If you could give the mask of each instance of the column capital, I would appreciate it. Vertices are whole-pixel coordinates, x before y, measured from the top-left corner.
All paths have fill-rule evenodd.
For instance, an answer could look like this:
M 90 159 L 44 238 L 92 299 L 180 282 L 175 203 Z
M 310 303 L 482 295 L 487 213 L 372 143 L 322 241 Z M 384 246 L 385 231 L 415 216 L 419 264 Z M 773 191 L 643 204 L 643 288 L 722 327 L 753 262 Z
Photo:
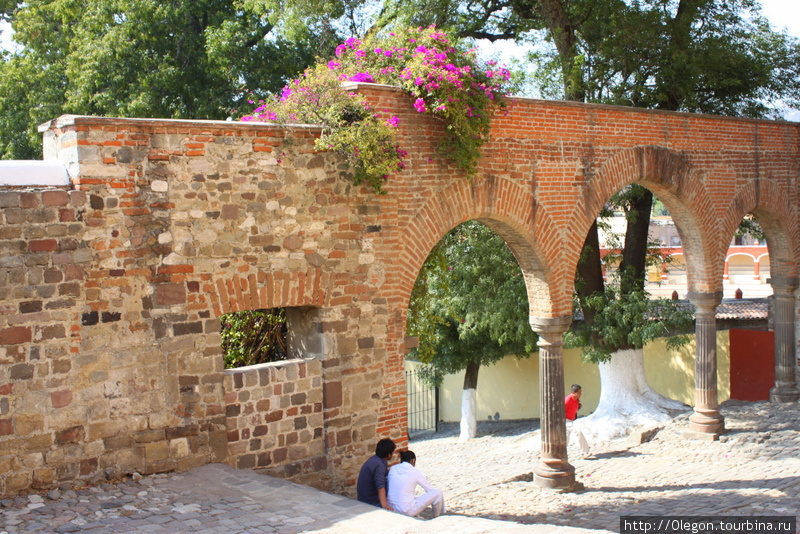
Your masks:
M 545 334 L 562 334 L 568 330 L 572 322 L 572 315 L 565 315 L 567 316 L 547 317 L 529 317 L 529 323 L 533 331 L 540 335 Z
M 768 282 L 772 287 L 775 294 L 791 294 L 798 288 L 798 277 L 781 276 L 777 276 L 771 276 L 768 280 Z
M 686 296 L 692 304 L 699 310 L 697 311 L 706 310 L 713 311 L 721 302 L 723 294 L 722 291 L 709 292 L 689 291 Z

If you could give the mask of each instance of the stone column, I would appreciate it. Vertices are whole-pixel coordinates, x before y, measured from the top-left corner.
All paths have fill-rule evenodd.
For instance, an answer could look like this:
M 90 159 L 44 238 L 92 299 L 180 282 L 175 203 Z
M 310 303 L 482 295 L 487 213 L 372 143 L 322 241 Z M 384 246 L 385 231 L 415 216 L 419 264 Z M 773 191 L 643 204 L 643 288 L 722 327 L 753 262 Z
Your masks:
M 774 313 L 773 320 L 774 324 L 775 368 L 775 385 L 770 391 L 770 401 L 775 402 L 796 402 L 800 397 L 800 390 L 798 389 L 795 366 L 795 337 L 794 333 L 795 323 L 795 299 L 794 292 L 799 284 L 797 278 L 783 277 L 772 277 L 769 281 L 773 289 L 774 295 Z
M 717 384 L 716 320 L 715 316 L 717 307 L 721 301 L 722 292 L 705 293 L 697 292 L 689 292 L 688 297 L 691 303 L 695 306 L 696 338 L 695 402 L 694 412 L 690 417 L 689 431 L 711 435 L 715 438 L 724 432 L 724 418 L 719 412 Z
M 567 459 L 567 443 L 564 401 L 565 395 L 563 361 L 563 335 L 571 323 L 571 316 L 548 318 L 531 317 L 530 321 L 531 327 L 539 336 L 540 409 L 541 449 L 539 462 L 534 468 L 534 483 L 542 489 L 560 491 L 575 491 L 581 487 L 575 480 L 575 471 Z

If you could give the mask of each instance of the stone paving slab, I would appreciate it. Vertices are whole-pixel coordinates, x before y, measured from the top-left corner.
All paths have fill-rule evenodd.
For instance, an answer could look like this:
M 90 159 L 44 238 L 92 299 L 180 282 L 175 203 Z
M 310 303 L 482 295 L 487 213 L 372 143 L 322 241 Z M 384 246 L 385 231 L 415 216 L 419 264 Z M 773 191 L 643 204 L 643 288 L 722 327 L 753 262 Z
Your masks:
M 385 511 L 348 498 L 245 470 L 236 470 L 224 464 L 211 464 L 182 473 L 150 476 L 76 491 L 52 492 L 44 496 L 34 494 L 3 501 L 0 510 L 0 534 L 81 532 L 90 534 L 123 533 L 181 534 L 186 533 L 223 534 L 255 534 L 262 533 L 293 534 L 305 532 L 325 534 L 417 534 L 455 532 L 462 534 L 504 533 L 513 534 L 576 534 L 601 531 L 543 525 L 525 525 L 461 516 L 445 516 L 430 520 L 420 520 Z
M 464 444 L 446 436 L 410 443 L 418 457 L 418 465 L 433 483 L 445 491 L 449 515 L 431 520 L 419 520 L 387 512 L 342 496 L 220 464 L 207 465 L 187 472 L 133 477 L 114 484 L 28 495 L 0 501 L 0 534 L 44 533 L 207 534 L 268 533 L 291 534 L 306 532 L 325 534 L 546 534 L 618 532 L 620 515 L 720 515 L 749 516 L 780 515 L 797 516 L 800 511 L 800 404 L 728 403 L 722 406 L 728 432 L 717 441 L 689 441 L 685 439 L 686 416 L 677 417 L 647 443 L 595 451 L 583 459 L 571 451 L 571 460 L 586 491 L 564 494 L 539 491 L 529 480 L 538 453 L 531 445 L 530 427 L 515 433 L 485 435 Z
M 576 479 L 585 485 L 585 491 L 564 494 L 541 492 L 531 483 L 532 469 L 539 457 L 532 425 L 495 429 L 466 443 L 458 443 L 456 431 L 449 438 L 443 433 L 410 445 L 417 455 L 417 465 L 435 486 L 443 489 L 449 513 L 528 523 L 560 525 L 618 531 L 620 516 L 798 516 L 800 512 L 800 404 L 728 401 L 721 406 L 727 431 L 717 440 L 687 440 L 688 413 L 675 418 L 656 433 L 651 441 L 639 444 L 616 442 L 593 444 L 591 454 L 583 458 L 575 446 L 570 446 L 570 463 L 576 468 Z M 453 466 L 453 457 L 462 459 Z

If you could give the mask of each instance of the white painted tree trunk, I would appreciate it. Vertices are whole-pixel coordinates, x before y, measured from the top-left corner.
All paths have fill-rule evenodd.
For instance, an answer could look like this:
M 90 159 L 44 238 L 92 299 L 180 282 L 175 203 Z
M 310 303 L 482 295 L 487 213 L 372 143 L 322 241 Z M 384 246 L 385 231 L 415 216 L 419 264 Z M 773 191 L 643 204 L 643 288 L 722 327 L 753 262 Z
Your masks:
M 476 389 L 463 389 L 462 394 L 460 432 L 459 441 L 466 441 L 476 437 L 477 420 L 476 419 Z
M 626 435 L 634 428 L 657 426 L 673 417 L 672 412 L 689 410 L 689 406 L 656 393 L 647 383 L 644 369 L 643 350 L 622 350 L 613 353 L 610 362 L 598 364 L 601 380 L 601 392 L 598 407 L 591 415 L 577 419 L 572 425 L 574 429 L 582 431 L 590 443 L 609 440 Z

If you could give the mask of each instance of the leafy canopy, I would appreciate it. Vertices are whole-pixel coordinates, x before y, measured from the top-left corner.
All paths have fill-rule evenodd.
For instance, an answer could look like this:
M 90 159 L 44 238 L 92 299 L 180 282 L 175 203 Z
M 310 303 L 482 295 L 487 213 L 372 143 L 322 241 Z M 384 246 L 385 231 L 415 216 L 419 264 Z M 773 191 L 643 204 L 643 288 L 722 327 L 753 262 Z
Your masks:
M 260 95 L 274 92 L 314 60 L 315 53 L 327 53 L 310 40 L 287 41 L 277 35 L 275 25 L 263 11 L 248 8 L 246 2 L 225 0 L 177 0 L 169 3 L 150 0 L 30 0 L 23 3 L 0 6 L 12 23 L 17 49 L 0 60 L 0 158 L 41 159 L 41 138 L 36 126 L 65 113 L 98 115 L 167 118 L 224 119 L 231 115 L 229 110 L 247 102 L 247 88 Z
M 591 313 L 594 319 L 590 322 L 579 321 L 573 322 L 573 327 L 565 336 L 565 345 L 569 347 L 581 347 L 583 361 L 597 363 L 609 361 L 613 352 L 625 349 L 640 349 L 649 342 L 659 338 L 666 338 L 667 349 L 679 348 L 689 342 L 689 338 L 683 334 L 691 330 L 694 323 L 691 308 L 684 303 L 667 299 L 652 299 L 648 293 L 631 282 L 627 283 L 625 292 L 620 290 L 621 283 L 619 278 L 616 283 L 608 284 L 605 289 L 577 302 L 575 307 L 585 313 Z M 631 274 L 627 272 L 622 274 L 621 279 Z
M 450 231 L 433 249 L 420 272 L 412 292 L 407 323 L 408 335 L 419 336 L 419 346 L 411 352 L 410 357 L 431 365 L 434 370 L 435 378 L 440 380 L 443 375 L 462 371 L 472 362 L 487 366 L 511 354 L 526 358 L 535 350 L 537 338 L 529 323 L 526 286 L 519 265 L 503 239 L 486 226 L 476 221 L 468 221 Z
M 347 159 L 354 171 L 354 183 L 368 183 L 377 192 L 381 192 L 383 183 L 390 174 L 403 168 L 404 152 L 396 146 L 394 130 L 402 119 L 372 109 L 365 99 L 341 84 L 348 82 L 380 83 L 399 86 L 414 98 L 414 107 L 418 113 L 429 113 L 446 121 L 446 134 L 440 151 L 471 177 L 476 171 L 481 146 L 488 139 L 491 116 L 496 109 L 505 105 L 505 85 L 511 76 L 508 71 L 492 62 L 480 66 L 474 52 L 433 26 L 425 28 L 411 28 L 363 40 L 350 38 L 335 49 L 335 58 L 306 70 L 301 77 L 288 84 L 281 94 L 260 103 L 251 115 L 244 116 L 243 120 L 306 122 L 324 127 L 316 148 L 335 151 Z

